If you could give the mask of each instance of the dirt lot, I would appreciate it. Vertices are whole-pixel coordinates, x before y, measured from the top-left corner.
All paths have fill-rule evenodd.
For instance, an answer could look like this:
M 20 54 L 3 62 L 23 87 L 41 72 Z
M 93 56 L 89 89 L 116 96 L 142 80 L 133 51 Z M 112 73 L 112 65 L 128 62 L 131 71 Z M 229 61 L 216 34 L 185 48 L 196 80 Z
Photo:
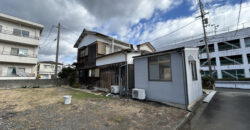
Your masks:
M 0 90 L 0 130 L 15 129 L 80 129 L 115 129 L 113 130 L 122 129 L 151 129 L 171 129 L 188 113 L 186 111 L 160 104 L 149 102 L 143 102 L 127 99 L 114 99 L 99 95 L 90 94 L 85 92 L 63 88 L 26 88 L 22 89 Z M 64 105 L 62 96 L 66 94 L 71 94 L 73 97 L 71 105 Z

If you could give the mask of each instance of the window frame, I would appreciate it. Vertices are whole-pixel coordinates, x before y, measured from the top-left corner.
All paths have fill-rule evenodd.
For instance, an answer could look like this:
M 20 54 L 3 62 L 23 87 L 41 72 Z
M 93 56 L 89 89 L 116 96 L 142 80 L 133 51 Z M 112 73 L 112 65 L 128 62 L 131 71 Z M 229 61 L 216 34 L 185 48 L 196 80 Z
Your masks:
M 18 48 L 18 56 L 24 56 L 25 57 L 28 56 L 28 49 L 25 48 Z M 26 52 L 25 54 L 20 54 L 21 51 Z M 20 51 L 20 50 L 22 50 Z
M 250 47 L 250 37 L 246 37 L 245 39 L 244 37 L 245 47 Z M 249 44 L 248 42 L 249 39 Z
M 3 26 L 1 24 L 0 26 L 0 34 L 2 31 Z
M 166 54 L 162 54 L 153 56 L 147 57 L 148 64 L 147 68 L 148 66 L 148 81 L 158 81 L 167 82 L 171 82 L 172 80 L 172 68 L 171 64 L 172 62 L 171 58 L 171 54 L 165 53 Z M 165 56 L 163 55 L 168 56 L 169 56 L 170 68 L 169 66 L 170 70 L 170 79 L 160 79 L 160 71 L 159 72 L 159 79 L 150 79 L 150 67 L 149 69 L 150 65 L 150 61 L 149 58 L 154 57 Z M 159 61 L 157 61 L 158 63 L 158 68 L 159 66 Z M 160 68 L 158 69 L 160 70 Z
M 19 48 L 11 47 L 10 55 L 17 56 L 19 55 Z M 16 54 L 12 53 L 14 52 L 15 49 L 17 52 Z
M 17 74 L 17 68 L 15 67 L 8 67 L 7 74 L 7 76 L 16 76 Z M 13 73 L 9 74 L 9 69 L 12 68 L 13 68 L 12 72 L 13 71 L 15 70 L 15 74 L 11 74 Z
M 51 69 L 51 65 L 46 65 L 45 63 L 44 68 L 47 69 Z M 46 68 L 46 66 L 47 66 L 47 67 Z M 50 68 L 47 68 L 48 67 Z
M 190 65 L 191 69 L 192 79 L 193 81 L 197 81 L 198 80 L 197 67 L 196 61 L 190 61 Z
M 22 36 L 22 30 L 21 29 L 13 28 L 13 35 L 18 36 Z M 18 32 L 18 33 L 17 34 L 17 32 Z M 19 33 L 20 33 L 20 34 L 19 35 Z
M 90 77 L 90 78 L 99 78 L 100 77 L 100 68 L 93 68 L 93 69 L 90 69 L 88 70 L 88 77 Z M 96 75 L 97 73 L 98 75 Z M 97 72 L 98 72 L 98 73 Z
M 30 32 L 26 30 L 21 30 L 21 35 L 24 37 L 30 37 Z M 25 33 L 26 33 L 26 34 L 25 35 Z

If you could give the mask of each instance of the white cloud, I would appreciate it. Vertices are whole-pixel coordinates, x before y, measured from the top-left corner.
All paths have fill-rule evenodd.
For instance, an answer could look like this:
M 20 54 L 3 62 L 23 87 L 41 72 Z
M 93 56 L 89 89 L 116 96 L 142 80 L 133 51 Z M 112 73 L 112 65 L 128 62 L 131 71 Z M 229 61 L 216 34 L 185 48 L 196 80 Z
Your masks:
M 143 42 L 147 41 L 151 41 L 156 38 L 160 37 L 173 31 L 178 29 L 183 26 L 195 20 L 195 18 L 199 13 L 199 11 L 195 12 L 195 13 L 188 17 L 182 17 L 180 18 L 163 21 L 158 22 L 153 25 L 145 25 L 147 26 L 145 31 L 144 31 L 140 37 L 140 41 Z M 213 24 L 220 25 L 217 31 L 221 31 L 226 29 L 229 27 L 235 26 L 237 25 L 237 21 L 239 8 L 239 4 L 233 5 L 225 4 L 227 5 L 213 7 L 207 10 L 210 13 L 206 16 L 209 18 L 209 24 Z M 172 44 L 177 41 L 180 41 L 187 38 L 192 38 L 193 36 L 202 35 L 202 31 L 201 20 L 199 20 L 177 32 L 170 35 L 164 37 L 152 42 L 158 50 L 165 46 L 169 44 Z M 250 6 L 250 1 L 247 2 L 242 4 L 241 17 L 240 22 L 240 26 L 242 26 L 242 23 L 245 23 L 250 21 L 250 15 L 247 14 L 250 12 L 250 8 L 246 8 Z M 214 31 L 212 27 L 207 27 L 207 32 L 212 32 Z M 250 25 L 250 23 L 247 24 Z M 246 23 L 245 26 L 247 25 Z
M 93 29 L 101 32 L 105 34 L 112 34 L 113 36 L 125 41 L 128 41 L 132 43 L 136 43 L 145 41 L 150 41 L 158 37 L 173 31 L 194 20 L 197 15 L 199 15 L 199 11 L 196 12 L 188 17 L 179 17 L 175 19 L 171 19 L 166 21 L 162 21 L 161 17 L 156 11 L 166 12 L 176 7 L 181 4 L 183 0 L 109 0 L 102 1 L 98 0 L 73 0 L 69 1 L 59 0 L 50 1 L 50 0 L 37 1 L 19 0 L 0 1 L 0 11 L 12 15 L 29 20 L 43 24 L 45 26 L 40 43 L 42 43 L 47 36 L 51 25 L 56 25 L 59 21 L 64 29 L 61 30 L 60 51 L 60 60 L 69 63 L 75 60 L 76 54 L 76 49 L 73 48 L 74 43 L 78 38 L 83 28 Z M 210 23 L 218 24 L 222 28 L 230 25 L 236 25 L 238 10 L 239 5 L 224 5 L 224 6 L 213 4 L 209 10 L 210 14 L 208 15 Z M 154 45 L 165 45 L 171 40 L 185 37 L 189 37 L 201 33 L 201 21 L 199 20 L 193 24 L 182 30 L 170 36 L 164 38 L 154 43 Z M 55 58 L 56 42 L 52 40 L 55 40 L 57 31 L 54 28 L 46 46 L 42 44 L 39 53 L 39 60 L 54 60 Z M 250 20 L 250 15 L 246 14 L 249 12 L 250 1 L 242 4 L 242 12 L 241 23 L 246 22 Z M 192 4 L 189 6 L 197 6 L 196 0 L 187 0 Z M 141 20 L 151 20 L 145 23 L 140 23 Z M 211 3 L 215 0 L 206 0 L 206 3 Z

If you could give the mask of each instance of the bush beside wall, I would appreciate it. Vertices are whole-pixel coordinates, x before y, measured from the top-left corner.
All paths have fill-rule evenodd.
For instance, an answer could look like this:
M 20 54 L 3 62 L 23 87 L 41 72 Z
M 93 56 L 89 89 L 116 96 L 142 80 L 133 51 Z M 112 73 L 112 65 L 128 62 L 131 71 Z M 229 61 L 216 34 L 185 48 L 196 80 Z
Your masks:
M 203 89 L 213 89 L 214 87 L 215 80 L 211 77 L 209 76 L 203 76 L 202 79 L 202 85 Z

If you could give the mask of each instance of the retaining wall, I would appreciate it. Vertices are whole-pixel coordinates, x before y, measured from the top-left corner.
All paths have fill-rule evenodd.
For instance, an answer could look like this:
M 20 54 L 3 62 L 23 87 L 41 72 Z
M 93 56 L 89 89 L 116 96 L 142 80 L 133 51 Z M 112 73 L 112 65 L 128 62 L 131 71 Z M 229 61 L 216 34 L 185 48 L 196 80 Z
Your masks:
M 57 79 L 28 79 L 26 80 L 0 80 L 0 88 L 22 88 L 31 87 L 29 88 L 36 87 L 44 87 L 42 88 L 49 87 L 65 85 L 68 85 L 68 82 L 66 80 L 60 79 L 55 80 Z

